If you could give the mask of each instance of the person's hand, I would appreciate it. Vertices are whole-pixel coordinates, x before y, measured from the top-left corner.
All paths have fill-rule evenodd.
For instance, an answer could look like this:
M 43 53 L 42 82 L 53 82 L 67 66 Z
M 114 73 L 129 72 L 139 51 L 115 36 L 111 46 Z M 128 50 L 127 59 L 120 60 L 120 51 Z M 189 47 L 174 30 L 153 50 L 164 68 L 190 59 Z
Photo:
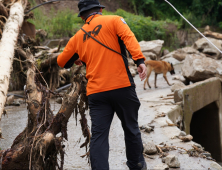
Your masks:
M 83 65 L 80 59 L 77 59 L 74 63 L 77 65 L 81 66 L 82 65 Z
M 142 82 L 146 77 L 147 75 L 147 69 L 145 65 L 146 64 L 140 64 L 138 68 L 137 68 L 139 75 L 139 76 Z

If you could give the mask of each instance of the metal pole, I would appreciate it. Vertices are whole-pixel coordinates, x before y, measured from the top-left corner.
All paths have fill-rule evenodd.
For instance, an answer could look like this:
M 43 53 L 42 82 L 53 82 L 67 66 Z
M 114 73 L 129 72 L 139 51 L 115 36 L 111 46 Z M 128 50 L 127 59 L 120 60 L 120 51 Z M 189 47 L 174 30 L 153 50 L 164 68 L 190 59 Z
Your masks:
M 222 54 L 222 51 L 215 45 L 207 38 L 196 28 L 180 13 L 171 3 L 166 0 L 165 1 L 180 15 L 180 16 L 189 24 L 201 35 L 213 46 Z

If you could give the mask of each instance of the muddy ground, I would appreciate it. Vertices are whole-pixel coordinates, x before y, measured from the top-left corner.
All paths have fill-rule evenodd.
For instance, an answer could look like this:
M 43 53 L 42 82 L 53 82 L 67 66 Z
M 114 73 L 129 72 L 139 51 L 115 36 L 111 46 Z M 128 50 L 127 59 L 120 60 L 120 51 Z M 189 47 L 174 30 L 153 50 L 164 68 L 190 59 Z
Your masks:
M 159 96 L 166 95 L 172 93 L 169 87 L 161 75 L 159 75 L 157 79 L 157 83 L 158 89 L 154 89 L 154 75 L 152 72 L 150 79 L 150 84 L 152 88 L 145 91 L 143 89 L 143 82 L 140 81 L 138 75 L 135 77 L 136 89 L 138 96 L 141 102 L 141 106 L 139 112 L 139 126 L 152 122 L 151 121 L 155 118 L 156 114 L 160 113 L 173 108 L 173 99 L 164 101 Z M 80 149 L 80 144 L 84 141 L 81 130 L 79 122 L 76 127 L 75 119 L 72 115 L 68 124 L 68 141 L 64 143 L 66 145 L 65 168 L 63 168 L 67 170 L 86 169 L 90 169 L 87 159 L 79 157 L 85 154 L 85 149 Z M 0 141 L 0 148 L 5 149 L 9 148 L 13 141 L 16 136 L 23 130 L 26 125 L 27 121 L 27 116 L 28 112 L 24 103 L 21 107 L 7 107 L 8 112 L 8 116 L 2 118 L 2 121 L 0 122 L 4 139 Z M 121 124 L 116 115 L 114 118 L 111 126 L 109 139 L 110 143 L 110 152 L 109 161 L 111 170 L 124 169 L 128 169 L 126 165 L 124 134 L 122 129 Z M 142 138 L 144 142 L 151 141 L 158 145 L 159 143 L 164 142 L 170 145 L 175 145 L 179 146 L 188 147 L 190 146 L 186 146 L 178 140 L 173 140 L 169 138 L 181 131 L 175 127 L 171 127 L 161 128 L 156 125 L 155 130 L 152 134 L 149 134 L 142 132 Z M 190 169 L 209 169 L 209 162 L 204 159 L 200 158 L 194 158 L 190 159 L 188 155 L 180 154 L 176 151 L 172 151 L 172 153 L 177 155 L 181 164 L 181 168 Z M 148 165 L 148 169 L 153 168 L 157 165 L 162 163 L 158 155 L 154 155 L 154 159 L 146 158 L 146 161 Z M 60 107 L 60 105 L 55 103 L 52 99 L 51 104 L 53 112 L 56 113 Z M 174 83 L 171 76 L 168 72 L 167 76 L 170 83 Z M 181 65 L 175 67 L 177 75 L 180 71 Z M 87 112 L 87 119 L 90 120 L 89 114 Z

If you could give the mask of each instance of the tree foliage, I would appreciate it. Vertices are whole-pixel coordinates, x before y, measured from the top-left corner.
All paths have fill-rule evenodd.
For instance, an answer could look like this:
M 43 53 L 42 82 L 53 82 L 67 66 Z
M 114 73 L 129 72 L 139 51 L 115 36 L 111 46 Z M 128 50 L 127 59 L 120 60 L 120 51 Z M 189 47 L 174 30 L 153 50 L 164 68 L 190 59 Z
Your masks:
M 219 11 L 222 11 L 222 1 L 220 0 L 185 0 L 181 1 L 175 0 L 169 0 L 169 2 L 175 6 L 180 12 L 181 13 L 186 16 L 199 26 L 202 26 L 207 24 L 209 25 L 213 25 L 218 26 L 219 24 L 222 20 L 221 15 Z M 168 3 L 167 3 L 163 0 L 129 0 L 131 3 L 133 7 L 136 14 L 144 15 L 153 17 L 153 19 L 164 19 L 168 18 L 172 20 L 176 20 L 181 21 L 181 20 L 180 16 L 176 13 L 172 7 L 170 7 Z

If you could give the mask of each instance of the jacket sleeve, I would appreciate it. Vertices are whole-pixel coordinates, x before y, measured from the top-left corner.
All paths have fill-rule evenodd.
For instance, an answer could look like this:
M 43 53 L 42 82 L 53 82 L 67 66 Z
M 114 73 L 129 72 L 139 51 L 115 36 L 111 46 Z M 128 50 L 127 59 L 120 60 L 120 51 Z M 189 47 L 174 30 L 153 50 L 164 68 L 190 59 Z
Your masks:
M 79 56 L 74 45 L 75 40 L 75 36 L 73 36 L 69 41 L 64 50 L 57 58 L 57 62 L 60 67 L 64 68 L 68 68 L 72 67 L 74 63 L 79 57 Z
M 129 51 L 132 56 L 132 58 L 137 65 L 138 66 L 143 63 L 146 59 L 143 55 L 141 51 L 140 45 L 139 44 L 133 32 L 132 32 L 127 24 L 123 18 L 119 17 L 115 17 L 115 28 L 118 36 L 119 36 L 126 46 L 127 50 Z

